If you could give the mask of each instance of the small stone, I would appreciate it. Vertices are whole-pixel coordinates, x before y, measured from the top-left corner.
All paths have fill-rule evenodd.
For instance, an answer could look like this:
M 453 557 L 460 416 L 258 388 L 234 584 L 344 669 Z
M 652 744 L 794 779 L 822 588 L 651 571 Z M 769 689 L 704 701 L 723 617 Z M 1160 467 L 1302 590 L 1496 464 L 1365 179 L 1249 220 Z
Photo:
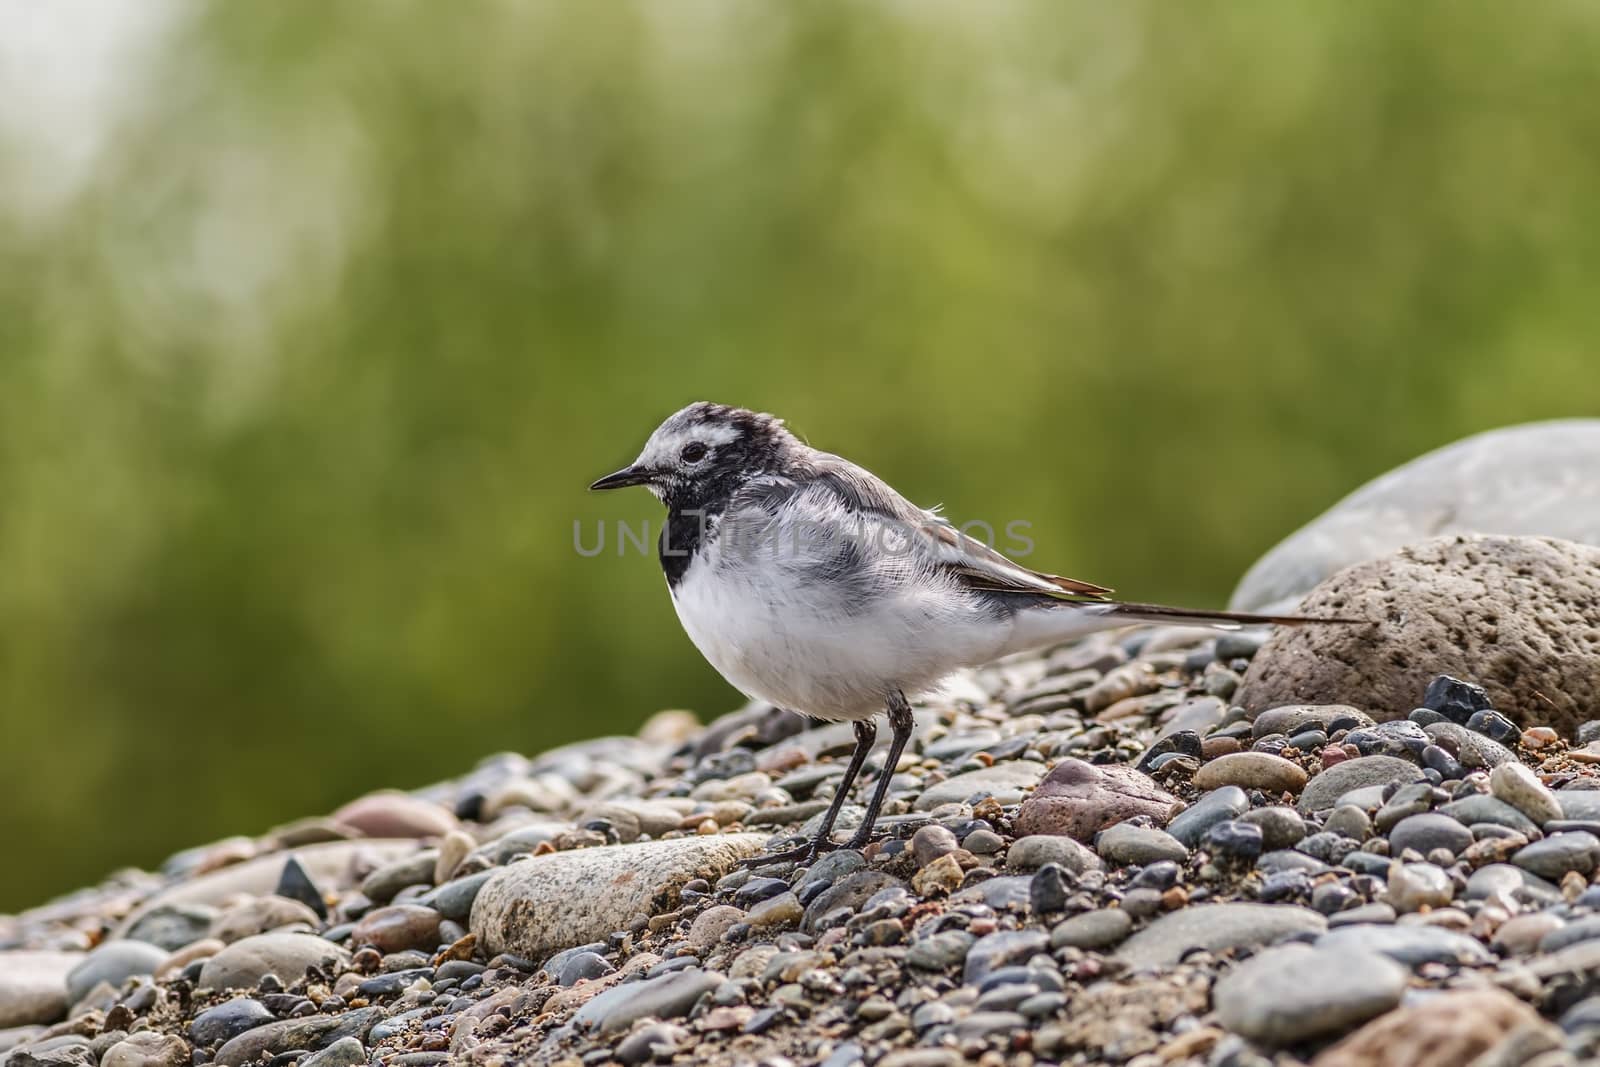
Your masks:
M 956 835 L 946 827 L 936 824 L 929 824 L 918 829 L 911 838 L 911 848 L 918 867 L 924 867 L 940 857 L 955 851 L 960 845 Z
M 1219 1022 L 1229 1030 L 1270 1048 L 1280 1048 L 1323 1036 L 1338 1034 L 1398 1006 L 1409 981 L 1406 970 L 1382 955 L 1361 951 L 1322 951 L 1299 943 L 1265 950 L 1231 971 L 1215 983 L 1212 997 Z
M 1422 706 L 1444 715 L 1454 722 L 1465 724 L 1474 713 L 1491 707 L 1489 695 L 1484 688 L 1473 683 L 1459 680 L 1444 673 L 1433 679 L 1427 687 L 1423 700 Z
M 750 909 L 745 919 L 752 927 L 760 929 L 774 927 L 795 925 L 799 923 L 804 912 L 794 892 L 783 892 L 762 901 Z
M 163 1034 L 152 1031 L 142 1031 L 131 1035 L 107 1049 L 100 1061 L 100 1067 L 187 1067 L 192 1062 L 189 1048 L 182 1038 L 169 1034 Z
M 1400 913 L 1412 912 L 1432 907 L 1442 907 L 1450 903 L 1453 897 L 1453 888 L 1446 872 L 1429 863 L 1396 863 L 1391 864 L 1388 875 L 1388 901 Z
M 278 929 L 298 925 L 313 930 L 320 926 L 320 918 L 314 910 L 304 903 L 278 895 L 268 895 L 246 900 L 218 914 L 211 925 L 209 935 L 226 943 Z
M 276 896 L 295 901 L 309 908 L 319 920 L 325 920 L 328 915 L 327 903 L 322 893 L 298 859 L 292 855 L 286 860 L 274 892 Z M 223 938 L 224 941 L 236 939 Z M 262 930 L 253 932 L 266 932 Z
M 120 940 L 106 942 L 84 957 L 66 976 L 66 992 L 69 1003 L 76 1003 L 101 982 L 105 982 L 115 989 L 130 977 L 154 974 L 155 969 L 165 960 L 168 953 L 156 946 L 139 941 Z
M 1051 932 L 1051 946 L 1056 949 L 1070 947 L 1088 950 L 1097 950 L 1113 946 L 1121 942 L 1132 932 L 1133 920 L 1123 909 L 1103 908 L 1074 916 L 1056 925 Z
M 1588 832 L 1576 831 L 1555 834 L 1526 846 L 1512 856 L 1512 863 L 1543 878 L 1557 881 L 1570 870 L 1586 875 L 1591 873 L 1600 862 L 1600 839 Z
M 1292 735 L 1313 727 L 1332 734 L 1335 723 L 1349 722 L 1358 727 L 1374 725 L 1372 718 L 1355 707 L 1344 705 L 1288 705 L 1273 708 L 1260 712 L 1252 722 L 1252 736 L 1259 738 L 1273 734 Z
M 970 985 L 980 984 L 992 971 L 1009 964 L 1025 962 L 1038 953 L 1048 950 L 1051 937 L 1041 929 L 1024 929 L 1014 931 L 999 931 L 982 937 L 972 944 L 966 955 L 963 981 Z
M 1004 805 L 1022 801 L 1027 792 L 1040 784 L 1046 770 L 1044 764 L 1029 760 L 1005 760 L 988 767 L 953 776 L 924 790 L 913 806 L 916 811 L 930 811 L 946 803 L 962 803 L 979 794 L 994 796 Z
M 946 895 L 960 888 L 965 876 L 960 864 L 954 855 L 947 854 L 937 858 L 922 868 L 913 876 L 912 888 L 920 896 L 938 895 Z
M 1193 778 L 1194 787 L 1208 791 L 1230 785 L 1248 789 L 1257 789 L 1269 794 L 1298 793 L 1307 784 L 1307 774 L 1302 768 L 1284 758 L 1266 753 L 1251 751 L 1222 756 L 1203 765 Z
M 1342 805 L 1333 809 L 1324 821 L 1324 830 L 1348 838 L 1361 841 L 1370 837 L 1372 833 L 1372 822 L 1364 810 L 1352 805 Z
M 1096 840 L 1096 850 L 1105 861 L 1113 866 L 1143 865 L 1163 861 L 1182 862 L 1187 859 L 1189 850 L 1173 836 L 1161 830 L 1121 822 L 1103 831 Z
M 593 1029 L 602 1034 L 618 1033 L 642 1018 L 676 1019 L 685 1016 L 701 996 L 716 989 L 725 979 L 720 975 L 695 968 L 691 968 L 640 981 L 624 984 L 607 989 L 586 1002 L 572 1017 L 572 1023 L 580 1029 Z
M 377 909 L 364 916 L 351 932 L 350 941 L 354 946 L 370 945 L 385 954 L 409 950 L 432 951 L 439 943 L 440 914 L 432 908 L 410 904 L 400 904 Z
M 471 836 L 457 829 L 447 832 L 439 844 L 439 854 L 434 867 L 432 881 L 436 886 L 448 881 L 462 862 L 476 847 L 477 843 Z
M 1562 810 L 1552 791 L 1542 783 L 1534 772 L 1519 762 L 1505 762 L 1494 768 L 1490 776 L 1491 794 L 1524 814 L 1537 826 L 1562 818 Z
M 1032 835 L 1018 838 L 1006 852 L 1006 867 L 1013 870 L 1032 870 L 1054 863 L 1077 875 L 1101 868 L 1101 861 L 1089 848 L 1069 837 L 1057 835 Z
M 297 933 L 267 933 L 242 939 L 231 944 L 205 962 L 200 974 L 198 989 L 254 989 L 265 975 L 276 975 L 281 981 L 292 982 L 302 976 L 308 967 L 332 961 L 341 968 L 349 966 L 349 954 L 340 946 L 311 934 Z
M 298 1067 L 356 1067 L 368 1061 L 367 1054 L 359 1039 L 352 1037 L 342 1037 L 322 1050 L 314 1053 L 299 1062 Z
M 1509 749 L 1485 736 L 1452 722 L 1441 722 L 1426 727 L 1425 732 L 1430 740 L 1447 750 L 1467 768 L 1474 769 L 1481 768 L 1486 769 L 1516 761 L 1516 756 Z
M 1197 847 L 1211 826 L 1223 821 L 1240 817 L 1250 810 L 1249 797 L 1238 786 L 1225 786 L 1204 795 L 1193 805 L 1171 820 L 1167 831 L 1177 840 L 1189 848 Z
M 219 1045 L 252 1028 L 274 1021 L 274 1014 L 255 999 L 240 997 L 207 1009 L 196 1016 L 190 1025 L 188 1032 L 191 1040 L 198 1046 L 205 1047 Z
M 1269 945 L 1285 936 L 1323 932 L 1328 921 L 1314 910 L 1289 904 L 1221 903 L 1217 904 L 1195 904 L 1164 915 L 1126 941 L 1117 951 L 1116 957 L 1133 968 L 1167 968 L 1175 965 L 1190 951 L 1201 948 L 1217 954 L 1232 949 Z
M 1057 764 L 1023 803 L 1014 823 L 1018 834 L 1064 834 L 1082 842 L 1092 840 L 1096 832 L 1143 814 L 1159 824 L 1164 824 L 1179 805 L 1176 799 L 1155 785 L 1152 780 L 1129 767 L 1114 765 L 1098 767 L 1077 759 L 1066 759 Z
M 1220 858 L 1247 865 L 1252 863 L 1262 854 L 1264 837 L 1261 827 L 1241 820 L 1228 820 L 1213 826 L 1207 831 L 1206 846 Z
M 1473 836 L 1470 830 L 1455 819 L 1446 814 L 1427 813 L 1409 816 L 1395 825 L 1388 835 L 1392 854 L 1397 854 L 1409 848 L 1424 855 L 1437 848 L 1447 849 L 1452 855 L 1458 855 L 1473 843 Z
M 1385 786 L 1395 782 L 1405 783 L 1420 781 L 1424 777 L 1420 768 L 1413 763 L 1391 756 L 1374 755 L 1355 758 L 1326 769 L 1309 780 L 1298 805 L 1303 812 L 1318 812 L 1334 807 L 1345 794 L 1368 786 Z
M 1491 944 L 1498 951 L 1506 955 L 1529 955 L 1536 951 L 1555 952 L 1566 945 L 1560 942 L 1541 944 L 1548 936 L 1559 931 L 1567 925 L 1564 919 L 1549 912 L 1535 912 L 1512 917 L 1504 922 L 1495 930 Z
M 1053 914 L 1065 910 L 1069 893 L 1069 887 L 1064 870 L 1059 864 L 1049 864 L 1039 869 L 1030 881 L 1029 894 L 1031 912 L 1038 916 Z
M 458 826 L 452 813 L 435 804 L 396 791 L 384 791 L 365 796 L 347 804 L 333 813 L 332 820 L 371 837 L 388 838 L 405 838 L 440 837 Z
M 687 938 L 688 943 L 697 955 L 703 956 L 722 939 L 727 930 L 744 919 L 744 912 L 739 908 L 729 905 L 715 905 L 700 913 L 691 925 Z
M 1306 824 L 1300 813 L 1287 806 L 1272 806 L 1249 811 L 1240 816 L 1240 821 L 1257 826 L 1262 830 L 1262 848 L 1267 851 L 1289 848 L 1306 836 Z

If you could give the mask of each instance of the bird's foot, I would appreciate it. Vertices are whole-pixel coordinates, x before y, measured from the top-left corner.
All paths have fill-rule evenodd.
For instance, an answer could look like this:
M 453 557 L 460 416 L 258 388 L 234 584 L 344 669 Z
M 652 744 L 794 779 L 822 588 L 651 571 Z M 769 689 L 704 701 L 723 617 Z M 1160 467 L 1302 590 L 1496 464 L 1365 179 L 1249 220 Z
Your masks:
M 819 839 L 785 851 L 773 853 L 765 853 L 743 860 L 740 865 L 747 868 L 754 868 L 793 863 L 799 866 L 809 866 L 819 855 L 837 850 L 842 846 L 828 839 Z

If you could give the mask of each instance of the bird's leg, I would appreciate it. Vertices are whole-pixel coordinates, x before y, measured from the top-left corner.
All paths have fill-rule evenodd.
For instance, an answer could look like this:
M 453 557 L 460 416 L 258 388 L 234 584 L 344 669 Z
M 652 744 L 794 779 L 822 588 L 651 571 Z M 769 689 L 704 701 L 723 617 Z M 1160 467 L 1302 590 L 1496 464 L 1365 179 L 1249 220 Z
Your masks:
M 903 693 L 897 690 L 892 695 L 887 707 L 888 720 L 892 730 L 892 736 L 884 765 L 869 802 L 865 817 L 846 848 L 857 849 L 864 847 L 872 838 L 872 831 L 886 797 L 887 792 L 901 755 L 912 733 L 914 722 L 911 708 Z
M 830 834 L 851 788 L 876 740 L 877 727 L 871 719 L 857 721 L 853 724 L 856 742 L 842 779 L 825 814 L 816 838 L 808 844 L 781 853 L 765 854 L 746 861 L 745 866 L 763 866 L 796 861 L 809 864 L 820 852 L 833 850 L 836 846 L 830 841 Z

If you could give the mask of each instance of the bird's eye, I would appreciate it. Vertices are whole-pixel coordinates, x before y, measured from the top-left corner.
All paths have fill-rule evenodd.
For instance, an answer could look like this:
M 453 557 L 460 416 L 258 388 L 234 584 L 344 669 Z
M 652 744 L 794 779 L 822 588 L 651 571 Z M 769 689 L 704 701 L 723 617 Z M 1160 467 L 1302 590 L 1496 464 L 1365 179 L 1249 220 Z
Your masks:
M 707 446 L 701 442 L 690 442 L 683 447 L 680 453 L 680 457 L 683 461 L 691 463 L 696 462 L 704 458 L 708 450 Z

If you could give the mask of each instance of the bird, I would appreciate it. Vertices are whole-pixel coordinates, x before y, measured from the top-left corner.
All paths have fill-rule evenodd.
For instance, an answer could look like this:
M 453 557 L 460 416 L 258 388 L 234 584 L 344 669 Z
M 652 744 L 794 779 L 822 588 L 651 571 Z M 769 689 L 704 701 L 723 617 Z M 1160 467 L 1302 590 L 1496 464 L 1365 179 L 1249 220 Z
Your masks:
M 690 641 L 729 683 L 749 697 L 817 719 L 852 723 L 855 746 L 815 838 L 797 848 L 760 857 L 761 864 L 791 861 L 803 864 L 834 848 L 832 829 L 877 737 L 877 717 L 886 716 L 892 739 L 862 821 L 845 848 L 864 848 L 870 841 L 896 767 L 914 728 L 912 698 L 937 689 L 950 674 L 1013 653 L 1037 650 L 1095 631 L 1148 622 L 1227 627 L 1351 621 L 1190 609 L 1113 600 L 1111 588 L 1025 567 L 957 528 L 937 510 L 918 507 L 861 465 L 809 446 L 774 415 L 702 400 L 677 410 L 653 430 L 634 462 L 592 483 L 593 492 L 643 485 L 667 507 L 656 549 L 676 613 Z

